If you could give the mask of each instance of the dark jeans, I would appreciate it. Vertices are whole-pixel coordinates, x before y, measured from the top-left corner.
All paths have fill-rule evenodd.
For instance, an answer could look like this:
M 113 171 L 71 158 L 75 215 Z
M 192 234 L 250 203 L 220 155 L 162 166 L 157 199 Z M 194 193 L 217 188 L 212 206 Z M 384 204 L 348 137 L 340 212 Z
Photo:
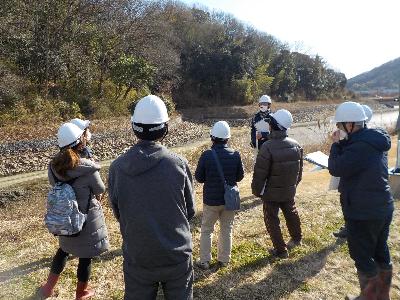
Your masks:
M 348 236 L 347 238 L 350 256 L 355 262 L 356 269 L 363 273 L 368 277 L 372 277 L 378 274 L 379 269 L 388 270 L 392 269 L 392 266 L 389 249 L 387 242 L 389 234 L 389 229 L 392 218 L 392 214 L 384 219 L 376 220 L 346 220 L 346 227 L 348 232 Z
M 280 221 L 278 216 L 280 208 L 282 210 L 290 236 L 296 242 L 301 240 L 302 236 L 300 223 L 300 219 L 296 208 L 294 200 L 284 202 L 263 201 L 264 221 L 268 232 L 271 238 L 274 247 L 278 252 L 282 252 L 286 250 L 286 244 L 283 239 L 282 234 L 280 227 Z
M 56 253 L 53 259 L 51 267 L 51 273 L 60 275 L 61 273 L 65 267 L 69 254 L 65 252 L 60 248 L 59 248 Z M 79 281 L 83 282 L 87 282 L 89 279 L 91 271 L 91 258 L 79 258 L 79 260 L 77 272 L 77 277 Z
M 156 300 L 159 286 L 161 284 L 165 300 L 193 300 L 193 283 L 194 277 L 192 259 L 177 265 L 171 265 L 152 269 L 144 268 L 128 262 L 128 260 L 124 258 L 124 269 L 125 291 L 124 300 Z

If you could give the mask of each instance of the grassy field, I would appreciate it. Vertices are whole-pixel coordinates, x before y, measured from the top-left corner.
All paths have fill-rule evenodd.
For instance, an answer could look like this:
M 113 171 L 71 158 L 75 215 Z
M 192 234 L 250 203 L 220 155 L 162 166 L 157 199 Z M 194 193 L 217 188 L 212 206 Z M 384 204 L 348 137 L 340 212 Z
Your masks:
M 306 163 L 302 182 L 299 186 L 296 200 L 301 219 L 304 238 L 302 246 L 292 251 L 289 258 L 284 260 L 275 260 L 269 256 L 267 249 L 272 246 L 263 222 L 261 201 L 253 196 L 250 189 L 251 173 L 249 172 L 241 183 L 242 209 L 237 214 L 235 221 L 232 261 L 229 267 L 221 269 L 214 267 L 206 271 L 195 269 L 194 299 L 343 299 L 347 292 L 358 293 L 358 284 L 353 263 L 349 257 L 346 243 L 333 237 L 332 232 L 338 229 L 343 223 L 337 192 L 327 192 L 329 174 L 325 171 L 311 172 L 312 166 Z M 22 201 L 11 203 L 0 209 L 0 300 L 32 299 L 39 284 L 46 279 L 52 258 L 58 246 L 57 240 L 47 232 L 43 224 L 46 196 L 48 189 L 46 180 L 23 185 L 24 197 Z M 112 247 L 109 252 L 95 259 L 92 270 L 91 285 L 97 293 L 95 299 L 123 299 L 123 288 L 122 258 L 120 249 L 121 241 L 118 224 L 113 217 L 108 204 L 105 200 L 103 206 Z M 395 269 L 395 276 L 392 291 L 392 299 L 400 299 L 400 280 L 398 274 L 400 258 L 399 222 L 399 204 L 396 202 L 396 209 L 390 237 L 390 246 Z M 70 259 L 57 287 L 55 296 L 50 299 L 73 299 L 75 291 L 77 259 Z M 202 215 L 202 193 L 200 185 L 196 185 L 196 198 L 197 214 L 193 223 L 194 259 L 198 259 L 201 213 Z M 240 149 L 244 159 L 247 171 L 251 170 L 251 150 L 246 145 L 246 139 L 235 138 L 232 142 L 234 148 Z M 190 163 L 193 168 L 200 153 L 206 146 L 194 149 L 182 149 L 182 154 L 189 158 Z M 395 148 L 390 151 L 391 166 L 394 164 Z M 283 220 L 284 235 L 288 240 L 288 234 Z M 103 170 L 102 175 L 105 179 L 107 170 Z

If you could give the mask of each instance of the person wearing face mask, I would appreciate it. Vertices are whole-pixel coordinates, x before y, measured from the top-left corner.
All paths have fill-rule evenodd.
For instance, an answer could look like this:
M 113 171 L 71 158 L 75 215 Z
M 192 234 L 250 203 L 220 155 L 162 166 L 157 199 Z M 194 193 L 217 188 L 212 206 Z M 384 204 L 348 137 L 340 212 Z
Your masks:
M 391 138 L 384 129 L 376 128 L 364 128 L 364 122 L 368 119 L 361 105 L 354 102 L 344 102 L 336 109 L 334 121 L 339 129 L 332 134 L 332 144 L 328 164 L 329 173 L 333 176 L 340 177 L 338 190 L 340 194 L 340 200 L 347 230 L 347 239 L 350 256 L 354 260 L 357 271 L 361 292 L 359 297 L 347 296 L 346 299 L 391 299 L 389 294 L 392 276 L 392 265 L 389 248 L 387 242 L 394 208 L 393 201 L 388 183 L 388 163 L 387 152 L 391 146 Z
M 251 146 L 254 148 L 260 149 L 263 143 L 268 140 L 269 134 L 269 126 L 271 110 L 270 108 L 272 103 L 271 98 L 267 95 L 262 95 L 259 100 L 259 110 L 252 119 L 251 124 Z
M 92 135 L 89 128 L 90 124 L 90 120 L 84 120 L 77 118 L 75 118 L 70 121 L 70 123 L 74 124 L 80 128 L 83 132 L 83 137 L 82 135 L 84 147 L 81 149 L 79 153 L 82 158 L 86 158 L 94 161 L 94 159 L 92 151 L 88 145 L 90 143 Z
M 362 107 L 367 118 L 364 122 L 364 126 L 365 128 L 369 127 L 367 125 L 371 119 L 373 114 L 373 112 L 371 108 L 367 105 L 362 105 Z M 333 233 L 334 236 L 338 238 L 346 238 L 347 236 L 347 229 L 345 225 L 341 227 L 339 231 Z M 347 138 L 347 136 L 346 132 L 342 131 L 340 131 L 340 140 Z

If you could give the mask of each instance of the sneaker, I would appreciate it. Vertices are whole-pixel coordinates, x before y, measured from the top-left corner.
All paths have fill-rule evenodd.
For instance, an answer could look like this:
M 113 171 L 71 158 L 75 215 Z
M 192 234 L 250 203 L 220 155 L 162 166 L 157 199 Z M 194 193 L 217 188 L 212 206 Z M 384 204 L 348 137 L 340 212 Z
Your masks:
M 342 226 L 338 232 L 334 232 L 333 235 L 337 238 L 347 238 L 347 228 L 344 226 Z
M 291 250 L 296 247 L 301 246 L 302 244 L 301 240 L 297 241 L 296 241 L 292 239 L 291 238 L 287 244 L 287 250 Z
M 268 251 L 270 255 L 278 258 L 284 259 L 289 257 L 288 251 L 286 250 L 277 252 L 279 251 L 275 249 L 269 249 Z
M 199 261 L 195 263 L 197 264 L 196 265 L 201 269 L 203 270 L 207 270 L 211 267 L 210 266 L 209 262 L 204 262 Z
M 227 262 L 223 262 L 219 261 L 217 262 L 218 268 L 223 268 L 227 267 L 229 263 Z

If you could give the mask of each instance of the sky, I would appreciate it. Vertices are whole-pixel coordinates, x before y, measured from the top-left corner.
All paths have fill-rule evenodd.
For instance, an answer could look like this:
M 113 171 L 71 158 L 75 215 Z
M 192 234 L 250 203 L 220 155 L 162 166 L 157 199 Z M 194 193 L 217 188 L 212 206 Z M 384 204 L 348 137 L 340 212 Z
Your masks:
M 290 46 L 291 50 L 313 55 L 319 54 L 329 66 L 337 71 L 345 73 L 346 77 L 350 78 L 379 66 L 400 56 L 400 0 L 284 0 L 182 0 L 190 6 L 194 4 L 201 8 L 206 7 L 212 10 L 223 11 L 231 14 L 245 23 L 251 25 L 259 30 L 272 35 Z

